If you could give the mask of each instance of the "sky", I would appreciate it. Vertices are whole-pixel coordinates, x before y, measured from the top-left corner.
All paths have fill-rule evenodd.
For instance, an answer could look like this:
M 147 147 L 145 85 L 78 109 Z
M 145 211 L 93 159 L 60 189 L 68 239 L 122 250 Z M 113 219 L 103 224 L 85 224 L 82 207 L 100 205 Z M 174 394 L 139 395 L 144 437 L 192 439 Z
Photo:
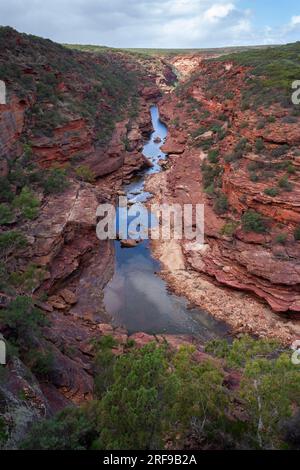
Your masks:
M 12 26 L 19 31 L 42 36 L 63 43 L 93 44 L 117 47 L 186 48 L 218 47 L 236 45 L 279 44 L 300 40 L 300 0 L 295 0 L 0 0 L 0 24 Z

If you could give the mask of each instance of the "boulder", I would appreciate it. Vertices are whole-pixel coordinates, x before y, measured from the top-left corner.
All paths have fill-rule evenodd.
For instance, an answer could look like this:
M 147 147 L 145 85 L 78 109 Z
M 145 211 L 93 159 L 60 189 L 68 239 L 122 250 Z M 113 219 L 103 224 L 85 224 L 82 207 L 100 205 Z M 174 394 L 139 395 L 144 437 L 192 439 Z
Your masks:
M 124 248 L 132 248 L 136 247 L 139 243 L 139 241 L 137 240 L 127 239 L 129 240 L 121 240 L 121 247 Z

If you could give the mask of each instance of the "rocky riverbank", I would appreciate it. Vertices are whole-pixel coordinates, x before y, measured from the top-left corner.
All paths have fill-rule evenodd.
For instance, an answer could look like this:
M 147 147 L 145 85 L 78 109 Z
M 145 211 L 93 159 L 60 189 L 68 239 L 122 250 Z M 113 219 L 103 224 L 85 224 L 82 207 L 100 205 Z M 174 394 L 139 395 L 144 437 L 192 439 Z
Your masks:
M 264 159 L 252 150 L 258 138 L 263 139 L 266 153 L 278 148 L 274 142 L 287 142 L 287 138 L 278 138 L 281 131 L 277 123 L 285 111 L 278 111 L 269 121 L 270 130 L 256 131 L 259 116 L 240 110 L 239 98 L 233 91 L 244 87 L 246 70 L 230 63 L 200 61 L 196 65 L 193 58 L 191 67 L 198 72 L 191 79 L 184 82 L 177 92 L 163 98 L 159 105 L 162 118 L 169 128 L 168 140 L 162 149 L 169 154 L 168 164 L 164 166 L 165 172 L 149 177 L 146 189 L 154 194 L 153 203 L 203 203 L 205 207 L 205 245 L 202 250 L 190 251 L 189 243 L 172 241 L 153 242 L 153 253 L 163 264 L 163 276 L 177 294 L 185 295 L 191 302 L 232 326 L 234 332 L 255 334 L 261 337 L 275 337 L 287 345 L 300 336 L 300 326 L 297 320 L 299 291 L 298 260 L 299 243 L 291 236 L 299 220 L 297 166 L 297 159 L 293 154 L 297 141 L 295 124 L 286 125 L 285 136 L 292 136 L 289 142 L 290 147 L 277 169 L 276 180 L 284 177 L 285 160 L 292 159 L 293 171 L 291 175 L 293 190 L 273 199 L 264 192 L 270 183 L 261 177 L 255 184 L 250 180 L 251 174 L 246 172 L 249 163 Z M 268 219 L 269 229 L 264 233 L 246 232 L 241 225 L 241 219 L 246 210 L 258 210 Z M 227 98 L 212 96 L 208 90 L 209 83 L 217 78 L 222 79 L 226 86 Z M 247 148 L 242 150 L 231 164 L 226 156 L 248 142 Z M 213 189 L 214 175 L 209 184 L 205 180 L 215 171 L 219 176 L 219 189 Z M 284 244 L 279 241 L 279 234 L 287 230 Z M 287 312 L 287 316 L 279 316 L 274 312 Z M 265 115 L 274 112 L 273 108 L 265 111 Z M 272 141 L 271 150 L 266 147 Z M 220 206 L 221 199 L 224 207 Z M 241 126 L 246 121 L 247 125 Z

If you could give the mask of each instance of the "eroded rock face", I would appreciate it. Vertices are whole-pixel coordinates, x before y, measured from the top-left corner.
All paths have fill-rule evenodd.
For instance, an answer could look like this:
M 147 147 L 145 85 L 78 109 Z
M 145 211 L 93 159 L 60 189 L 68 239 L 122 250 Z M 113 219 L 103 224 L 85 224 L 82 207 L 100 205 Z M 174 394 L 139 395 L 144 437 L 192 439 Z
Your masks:
M 0 410 L 2 421 L 2 432 L 7 438 L 4 449 L 17 449 L 20 443 L 24 440 L 31 425 L 38 420 L 51 416 L 51 408 L 47 399 L 42 391 L 39 383 L 30 371 L 18 358 L 14 358 L 7 366 L 7 378 L 0 381 L 0 391 L 1 399 Z
M 275 312 L 290 312 L 295 317 L 300 311 L 300 253 L 299 244 L 294 238 L 294 231 L 300 224 L 300 202 L 299 163 L 293 151 L 299 147 L 299 122 L 282 123 L 288 111 L 277 104 L 267 110 L 259 109 L 256 113 L 250 109 L 241 110 L 241 95 L 247 69 L 233 64 L 207 63 L 200 61 L 195 66 L 199 73 L 191 81 L 184 97 L 165 97 L 160 103 L 161 115 L 169 127 L 169 136 L 162 150 L 170 154 L 166 178 L 165 202 L 182 203 L 203 203 L 205 207 L 205 219 L 206 249 L 199 252 L 190 250 L 188 242 L 182 246 L 189 268 L 232 288 L 254 293 L 269 304 Z M 208 160 L 208 153 L 200 148 L 207 142 L 208 148 L 219 148 L 219 164 L 222 168 L 221 189 L 227 199 L 229 210 L 219 215 L 214 209 L 214 199 L 205 192 L 201 165 Z M 243 231 L 241 224 L 242 215 L 249 209 L 259 213 L 266 219 L 267 229 L 265 234 Z M 284 162 L 291 161 L 294 169 L 289 176 L 292 191 L 281 190 L 272 197 L 265 191 L 279 182 L 286 174 Z M 262 178 L 252 182 L 249 167 L 260 168 L 261 160 L 267 160 L 268 168 L 275 167 L 276 171 L 271 178 Z M 259 139 L 270 154 L 280 145 L 287 147 L 282 156 L 264 157 L 264 152 L 255 154 L 255 147 Z M 224 158 L 234 153 L 237 145 L 244 137 L 251 148 L 231 162 Z M 225 99 L 211 93 L 209 83 L 223 83 Z M 192 99 L 196 110 L 198 102 L 203 117 L 198 120 L 189 107 Z M 219 141 L 217 130 L 213 130 L 220 115 L 222 118 L 216 127 L 225 134 Z M 233 224 L 233 233 L 228 235 L 224 229 L 229 222 Z M 283 232 L 285 241 L 282 245 L 279 240 Z M 258 125 L 263 115 L 264 125 Z
M 93 135 L 91 130 L 84 119 L 76 119 L 54 130 L 52 137 L 32 137 L 31 140 L 33 153 L 39 165 L 44 168 L 48 168 L 54 165 L 64 165 L 64 164 L 79 155 L 82 160 L 90 156 L 96 151 L 92 141 Z
M 23 100 L 20 100 L 17 96 L 13 96 L 10 100 L 9 98 L 7 105 L 0 104 L 0 155 L 9 158 L 12 153 L 17 149 L 18 145 L 18 141 L 20 137 L 24 127 L 24 119 L 26 107 L 30 104 Z

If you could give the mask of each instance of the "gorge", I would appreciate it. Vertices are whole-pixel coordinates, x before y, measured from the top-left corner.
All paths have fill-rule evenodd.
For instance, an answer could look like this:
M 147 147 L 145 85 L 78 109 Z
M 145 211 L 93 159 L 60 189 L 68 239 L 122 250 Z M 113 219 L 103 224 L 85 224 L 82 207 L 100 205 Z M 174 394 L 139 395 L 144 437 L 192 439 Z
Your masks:
M 0 105 L 0 330 L 8 344 L 8 361 L 0 384 L 3 448 L 18 448 L 33 425 L 67 410 L 88 410 L 110 390 L 115 361 L 137 360 L 137 370 L 141 370 L 139 354 L 146 355 L 145 371 L 154 357 L 164 369 L 162 376 L 177 371 L 166 389 L 177 382 L 191 397 L 220 390 L 233 404 L 233 409 L 225 415 L 229 422 L 252 423 L 245 399 L 248 384 L 244 358 L 280 358 L 286 367 L 287 383 L 298 383 L 289 368 L 288 349 L 300 335 L 300 235 L 299 170 L 300 140 L 298 131 L 300 111 L 289 102 L 289 77 L 298 70 L 299 43 L 275 48 L 250 49 L 239 53 L 227 49 L 207 52 L 141 53 L 109 48 L 62 46 L 51 41 L 19 33 L 11 28 L 0 28 L 0 80 L 6 81 L 8 102 Z M 131 202 L 179 204 L 205 204 L 205 245 L 195 251 L 186 240 L 144 240 L 131 249 L 119 241 L 98 241 L 96 234 L 96 210 L 100 203 L 117 204 L 119 195 L 126 195 Z M 199 437 L 194 441 L 194 429 L 180 435 L 185 446 L 204 445 Z M 286 72 L 277 56 L 279 50 L 291 69 Z M 186 387 L 193 379 L 197 385 L 197 394 Z M 240 361 L 230 355 L 236 348 L 243 357 Z M 103 435 L 98 446 L 111 445 Z M 279 69 L 277 82 L 272 73 L 275 66 Z M 182 400 L 180 386 L 173 393 Z M 199 393 L 206 378 L 209 386 Z M 219 420 L 213 405 L 213 420 Z M 178 445 L 175 437 L 170 447 Z M 244 395 L 235 398 L 240 389 Z

